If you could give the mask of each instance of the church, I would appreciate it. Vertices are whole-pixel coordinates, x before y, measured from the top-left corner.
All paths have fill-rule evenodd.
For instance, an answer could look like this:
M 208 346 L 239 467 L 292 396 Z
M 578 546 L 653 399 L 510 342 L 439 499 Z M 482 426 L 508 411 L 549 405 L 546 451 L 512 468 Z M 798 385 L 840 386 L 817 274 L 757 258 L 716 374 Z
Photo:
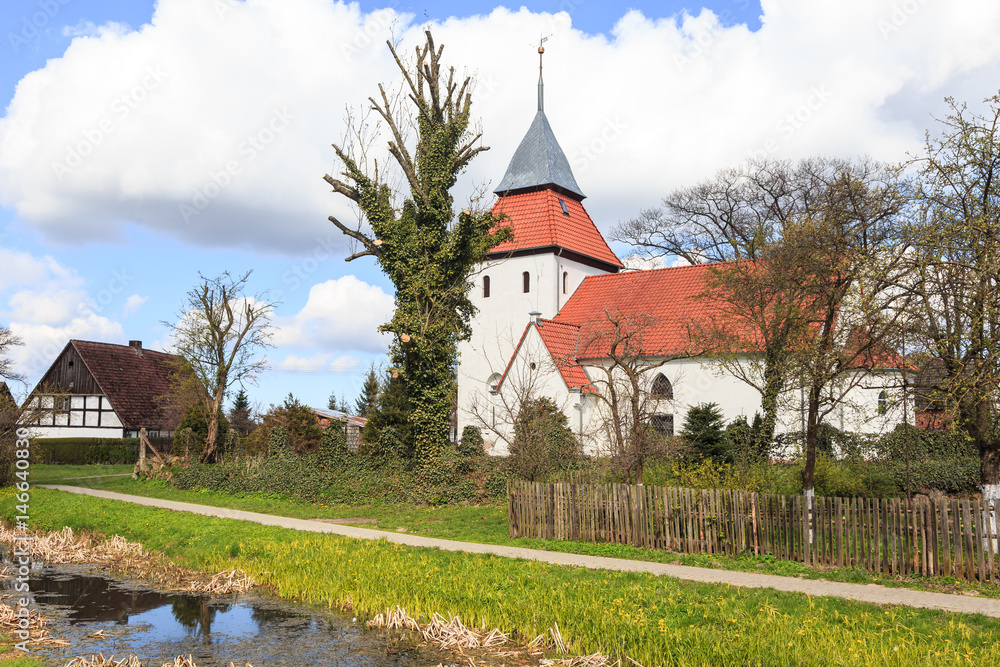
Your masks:
M 493 249 L 474 274 L 471 300 L 479 311 L 472 322 L 472 337 L 460 346 L 457 407 L 458 433 L 467 425 L 479 427 L 491 454 L 506 455 L 520 401 L 546 396 L 561 409 L 589 455 L 608 454 L 608 442 L 602 431 L 608 420 L 607 403 L 600 396 L 610 380 L 606 372 L 616 351 L 641 338 L 642 360 L 632 365 L 641 370 L 651 425 L 667 436 L 679 432 L 689 407 L 711 402 L 720 406 L 727 423 L 743 415 L 750 421 L 761 408 L 761 395 L 750 385 L 725 372 L 716 359 L 690 352 L 690 324 L 707 315 L 705 302 L 696 296 L 704 291 L 710 264 L 646 270 L 628 270 L 606 241 L 583 205 L 585 197 L 546 117 L 540 71 L 537 112 L 495 191 L 494 215 L 505 215 L 514 237 Z M 889 430 L 902 420 L 901 401 L 893 400 L 898 373 L 890 370 L 868 376 L 851 389 L 849 399 L 824 420 L 842 430 L 873 433 Z M 783 399 L 776 433 L 804 431 L 804 407 L 798 390 Z

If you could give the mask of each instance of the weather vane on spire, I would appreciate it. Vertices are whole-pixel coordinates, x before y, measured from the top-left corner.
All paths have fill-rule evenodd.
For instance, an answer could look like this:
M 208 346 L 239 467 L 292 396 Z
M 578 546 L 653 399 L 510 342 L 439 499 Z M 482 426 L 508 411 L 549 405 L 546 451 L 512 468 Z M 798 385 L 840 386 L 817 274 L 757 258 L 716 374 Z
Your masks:
M 547 36 L 541 36 L 538 44 L 539 64 L 538 102 L 538 111 L 543 111 L 543 91 L 542 68 L 542 60 L 545 49 L 543 45 L 548 40 L 551 35 Z

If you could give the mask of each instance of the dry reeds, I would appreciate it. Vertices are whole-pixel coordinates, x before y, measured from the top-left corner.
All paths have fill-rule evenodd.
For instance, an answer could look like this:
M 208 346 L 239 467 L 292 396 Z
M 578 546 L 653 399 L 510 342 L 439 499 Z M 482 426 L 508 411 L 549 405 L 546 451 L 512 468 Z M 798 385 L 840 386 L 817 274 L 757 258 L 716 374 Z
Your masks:
M 244 571 L 237 569 L 212 575 L 178 567 L 163 555 L 145 551 L 140 543 L 131 542 L 118 535 L 102 540 L 91 534 L 76 535 L 70 526 L 64 527 L 62 531 L 54 531 L 47 534 L 14 531 L 5 526 L 0 526 L 0 542 L 12 542 L 17 537 L 32 536 L 31 545 L 32 557 L 50 564 L 98 564 L 132 577 L 154 581 L 164 588 L 194 593 L 225 595 L 246 592 L 255 585 L 255 581 Z
M 435 612 L 430 622 L 422 627 L 398 605 L 393 610 L 380 613 L 366 623 L 369 628 L 378 628 L 419 631 L 426 641 L 445 649 L 487 649 L 497 657 L 518 656 L 520 651 L 499 651 L 498 648 L 507 644 L 510 640 L 509 636 L 496 628 L 487 633 L 476 631 L 465 626 L 457 616 L 449 620 Z M 552 660 L 548 659 L 540 660 L 540 664 L 550 667 L 607 667 L 607 657 L 599 653 L 591 655 Z M 566 653 L 566 646 L 557 624 L 549 630 L 550 643 L 545 635 L 540 635 L 528 644 L 528 648 L 541 648 L 553 646 L 562 653 Z
M 136 655 L 132 655 L 116 660 L 114 655 L 107 657 L 100 654 L 88 656 L 78 656 L 63 667 L 144 667 Z M 171 663 L 164 663 L 161 667 L 198 667 L 191 656 L 178 655 Z M 253 667 L 249 662 L 239 667 Z M 237 667 L 231 661 L 230 667 Z

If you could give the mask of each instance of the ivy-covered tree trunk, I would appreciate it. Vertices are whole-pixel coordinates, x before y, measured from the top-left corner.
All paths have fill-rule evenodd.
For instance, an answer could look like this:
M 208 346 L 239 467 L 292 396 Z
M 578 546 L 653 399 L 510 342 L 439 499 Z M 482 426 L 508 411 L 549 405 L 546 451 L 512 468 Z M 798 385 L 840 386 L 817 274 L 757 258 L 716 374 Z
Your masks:
M 762 424 L 755 436 L 754 449 L 755 454 L 761 457 L 766 456 L 771 450 L 776 428 L 779 405 L 779 398 L 786 381 L 784 376 L 783 367 L 776 358 L 782 353 L 778 350 L 768 349 L 765 354 L 763 377 L 762 408 Z
M 470 273 L 492 248 L 510 238 L 511 231 L 489 212 L 464 210 L 455 217 L 451 189 L 470 161 L 487 147 L 480 145 L 481 134 L 470 133 L 471 79 L 455 80 L 454 68 L 443 69 L 441 62 L 443 47 L 436 47 L 428 30 L 425 44 L 417 48 L 412 66 L 403 62 L 390 42 L 388 46 L 402 74 L 406 96 L 390 97 L 379 84 L 379 99 L 369 98 L 372 110 L 380 116 L 392 137 L 387 149 L 409 191 L 395 194 L 389 184 L 395 180 L 384 163 L 367 158 L 364 123 L 350 128 L 351 135 L 361 138 L 358 145 L 333 146 L 344 167 L 342 180 L 327 175 L 323 178 L 340 194 L 354 202 L 361 213 L 362 223 L 350 228 L 335 217 L 329 218 L 343 233 L 361 245 L 346 261 L 372 255 L 396 288 L 394 316 L 381 329 L 395 335 L 390 351 L 394 373 L 400 375 L 407 389 L 416 455 L 426 470 L 434 470 L 439 451 L 447 445 L 453 401 L 458 342 L 470 336 L 469 321 L 476 310 L 469 299 Z M 415 145 L 406 144 L 415 134 Z

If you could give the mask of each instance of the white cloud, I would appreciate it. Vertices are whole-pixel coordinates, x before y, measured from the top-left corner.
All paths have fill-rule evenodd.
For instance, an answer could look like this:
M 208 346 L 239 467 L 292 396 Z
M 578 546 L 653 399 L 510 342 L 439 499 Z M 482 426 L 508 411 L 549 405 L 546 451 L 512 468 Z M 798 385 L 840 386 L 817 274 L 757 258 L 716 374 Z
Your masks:
M 26 252 L 0 247 L 0 265 L 5 268 L 0 274 L 0 305 L 0 316 L 13 332 L 21 338 L 24 344 L 8 351 L 17 371 L 26 375 L 32 380 L 45 371 L 70 338 L 112 341 L 122 340 L 124 336 L 121 325 L 101 314 L 103 306 L 88 296 L 83 279 L 73 270 L 62 266 L 51 256 L 37 257 Z
M 136 313 L 148 299 L 148 297 L 144 297 L 137 294 L 134 294 L 129 296 L 126 300 L 122 310 L 122 316 L 126 318 Z
M 338 355 L 327 353 L 319 353 L 309 356 L 287 355 L 281 359 L 269 363 L 268 372 L 314 373 L 342 373 L 350 371 L 358 367 L 360 360 L 352 355 Z
M 295 316 L 274 318 L 277 331 L 272 342 L 278 347 L 314 348 L 325 351 L 352 350 L 374 352 L 385 350 L 388 340 L 386 335 L 377 333 L 377 328 L 391 317 L 394 306 L 393 297 L 385 293 L 380 287 L 371 285 L 351 275 L 311 286 L 306 304 Z
M 574 31 L 570 15 L 496 9 L 488 15 L 446 20 L 433 28 L 450 64 L 479 73 L 476 108 L 491 150 L 473 163 L 459 189 L 459 206 L 476 183 L 498 182 L 534 111 L 536 57 L 527 36 L 552 32 L 546 55 L 546 112 L 575 170 L 592 216 L 604 230 L 679 186 L 689 185 L 761 151 L 792 158 L 818 153 L 873 156 L 896 162 L 918 148 L 946 94 L 974 104 L 997 90 L 995 73 L 1000 63 L 1000 5 L 992 0 L 958 0 L 948 3 L 849 0 L 833 3 L 763 0 L 762 28 L 754 33 L 741 25 L 724 27 L 710 11 L 655 22 L 634 11 L 623 15 L 609 38 Z M 357 5 L 317 0 L 260 0 L 242 3 L 160 0 L 151 23 L 135 31 L 119 25 L 72 28 L 76 37 L 64 55 L 22 79 L 0 125 L 0 199 L 26 222 L 58 241 L 117 237 L 123 222 L 148 226 L 200 244 L 251 247 L 266 251 L 299 251 L 329 229 L 328 213 L 351 217 L 347 205 L 319 181 L 322 173 L 337 169 L 330 143 L 343 138 L 342 108 L 348 104 L 360 107 L 380 82 L 400 81 L 383 41 L 395 33 L 405 54 L 421 39 L 424 19 L 387 10 L 362 15 Z

